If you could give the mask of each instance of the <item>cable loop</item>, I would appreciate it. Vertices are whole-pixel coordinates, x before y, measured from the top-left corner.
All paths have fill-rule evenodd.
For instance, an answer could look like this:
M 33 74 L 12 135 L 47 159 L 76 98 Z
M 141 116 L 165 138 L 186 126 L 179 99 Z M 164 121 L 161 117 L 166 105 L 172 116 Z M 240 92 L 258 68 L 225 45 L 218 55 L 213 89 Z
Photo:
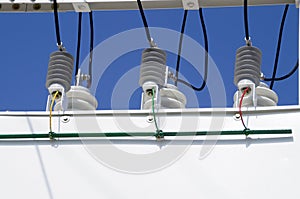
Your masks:
M 277 44 L 276 54 L 275 57 L 273 70 L 272 77 L 270 85 L 270 89 L 274 89 L 273 88 L 275 81 L 278 65 L 279 58 L 281 46 L 282 37 L 285 23 L 286 17 L 288 12 L 289 4 L 286 4 L 284 10 L 281 21 L 279 32 Z
M 52 98 L 52 99 L 50 106 L 49 119 L 49 126 L 50 132 L 54 132 L 52 130 L 52 111 L 54 104 L 55 101 L 59 94 L 59 90 L 58 92 L 57 90 Z
M 272 80 L 276 81 L 280 81 L 284 80 L 288 78 L 294 74 L 298 68 L 299 64 L 298 65 L 298 60 L 297 62 L 291 71 L 285 75 L 284 75 L 280 77 L 275 77 L 274 79 L 272 78 L 268 78 L 263 75 L 262 76 L 262 80 L 267 81 L 274 81 Z
M 207 34 L 206 27 L 202 10 L 202 8 L 199 8 L 199 15 L 202 28 L 203 35 L 204 41 L 205 52 L 204 67 L 204 75 L 202 83 L 200 86 L 201 87 L 196 87 L 189 83 L 184 80 L 178 78 L 179 69 L 181 56 L 181 51 L 183 39 L 183 35 L 186 21 L 187 15 L 187 9 L 184 13 L 184 14 L 181 31 L 181 35 L 180 37 L 178 51 L 176 68 L 176 72 L 175 87 L 177 84 L 177 82 L 179 82 L 191 88 L 196 91 L 202 91 L 206 86 L 206 84 L 208 76 L 208 67 L 209 63 L 208 48 L 208 39 Z
M 248 92 L 249 91 L 249 87 L 247 87 L 242 93 L 242 94 L 239 105 L 239 112 L 242 124 L 244 126 L 244 130 L 248 129 L 243 119 L 242 106 L 243 101 L 244 97 Z

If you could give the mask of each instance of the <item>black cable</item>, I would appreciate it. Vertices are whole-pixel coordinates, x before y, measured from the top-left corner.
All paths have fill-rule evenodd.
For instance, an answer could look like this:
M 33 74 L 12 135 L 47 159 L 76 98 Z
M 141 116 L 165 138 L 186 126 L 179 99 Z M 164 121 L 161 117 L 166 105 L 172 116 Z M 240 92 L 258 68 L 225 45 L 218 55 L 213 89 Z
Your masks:
M 249 34 L 248 19 L 248 1 L 246 0 L 244 0 L 244 22 L 245 34 L 245 38 L 247 43 L 247 45 L 251 44 L 248 42 L 247 41 L 251 40 L 250 39 Z
M 79 67 L 79 65 L 80 52 L 81 44 L 81 34 L 82 18 L 82 12 L 79 12 L 78 15 L 78 28 L 77 43 L 76 61 L 75 66 L 75 78 L 78 73 Z
M 152 46 L 152 41 L 150 33 L 149 28 L 146 17 L 144 11 L 142 4 L 140 0 L 137 0 L 137 2 L 140 14 L 141 15 L 145 30 L 148 42 L 149 42 L 150 46 Z
M 277 70 L 279 57 L 281 45 L 282 36 L 284 27 L 285 21 L 289 6 L 289 4 L 286 4 L 285 7 L 281 22 L 280 27 L 278 39 L 277 46 L 276 54 L 275 58 L 273 71 L 272 78 L 270 85 L 270 89 L 272 89 L 274 85 L 275 81 L 275 78 Z
M 87 87 L 90 88 L 92 83 L 92 66 L 93 56 L 94 40 L 94 30 L 93 15 L 92 10 L 90 13 L 89 11 L 90 31 L 90 46 L 89 63 L 89 79 Z
M 288 78 L 293 75 L 298 68 L 299 64 L 298 65 L 298 60 L 297 62 L 291 71 L 287 74 L 280 77 L 275 78 L 274 77 L 274 81 L 279 81 L 284 80 Z M 264 78 L 264 81 L 272 81 L 273 79 L 273 78 Z
M 53 0 L 54 17 L 55 27 L 56 33 L 57 45 L 60 47 L 62 44 L 60 36 L 59 22 L 58 13 L 58 9 L 57 0 Z M 58 48 L 62 51 L 64 49 L 60 48 Z
M 176 87 L 177 85 L 177 81 L 179 74 L 180 63 L 181 57 L 182 46 L 184 33 L 186 22 L 188 11 L 189 10 L 185 10 L 184 13 L 181 29 L 181 31 L 178 50 L 177 56 L 176 71 L 175 77 L 176 77 L 175 81 L 174 83 Z
M 200 87 L 196 87 L 189 83 L 183 80 L 179 79 L 176 80 L 181 83 L 182 83 L 187 86 L 193 89 L 193 90 L 200 91 L 204 89 L 206 85 L 208 72 L 208 39 L 207 34 L 206 27 L 203 15 L 202 8 L 200 8 L 199 11 L 199 15 L 201 23 L 203 34 L 204 39 L 205 53 L 205 58 L 204 75 L 202 85 Z

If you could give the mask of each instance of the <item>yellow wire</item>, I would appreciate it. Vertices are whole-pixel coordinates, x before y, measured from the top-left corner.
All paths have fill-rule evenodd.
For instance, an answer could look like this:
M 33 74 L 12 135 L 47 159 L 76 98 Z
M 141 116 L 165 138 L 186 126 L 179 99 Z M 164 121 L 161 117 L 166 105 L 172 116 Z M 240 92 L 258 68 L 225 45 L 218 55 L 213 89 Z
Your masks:
M 52 99 L 50 107 L 49 122 L 50 132 L 52 132 L 52 111 L 54 103 L 56 98 L 59 93 L 59 91 L 56 91 Z

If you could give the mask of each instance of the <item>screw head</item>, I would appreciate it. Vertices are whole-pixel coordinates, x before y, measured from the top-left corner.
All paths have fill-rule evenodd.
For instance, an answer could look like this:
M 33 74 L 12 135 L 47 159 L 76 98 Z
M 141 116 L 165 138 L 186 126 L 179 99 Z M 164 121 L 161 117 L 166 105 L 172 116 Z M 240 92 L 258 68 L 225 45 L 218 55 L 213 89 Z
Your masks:
M 147 96 L 152 97 L 153 96 L 153 92 L 152 89 L 150 89 L 146 90 L 146 92 Z
M 193 2 L 188 2 L 187 5 L 188 7 L 193 8 L 195 5 L 195 3 Z
M 86 6 L 81 4 L 77 6 L 79 10 L 85 10 L 86 8 Z
M 20 8 L 20 4 L 15 3 L 13 4 L 12 5 L 12 9 L 14 10 L 18 10 Z
M 61 121 L 64 123 L 68 123 L 70 120 L 70 116 L 62 116 Z
M 35 10 L 39 10 L 41 8 L 41 4 L 37 3 L 33 4 L 33 9 Z
M 235 121 L 236 120 L 240 120 L 241 118 L 240 114 L 238 113 L 237 112 L 234 116 Z
M 149 123 L 153 123 L 154 119 L 153 116 L 149 116 L 151 115 L 147 116 L 147 122 Z
M 241 92 L 243 93 L 246 89 L 248 89 L 246 93 L 247 94 L 249 94 L 251 92 L 251 88 L 249 87 L 243 87 L 245 88 L 241 88 Z

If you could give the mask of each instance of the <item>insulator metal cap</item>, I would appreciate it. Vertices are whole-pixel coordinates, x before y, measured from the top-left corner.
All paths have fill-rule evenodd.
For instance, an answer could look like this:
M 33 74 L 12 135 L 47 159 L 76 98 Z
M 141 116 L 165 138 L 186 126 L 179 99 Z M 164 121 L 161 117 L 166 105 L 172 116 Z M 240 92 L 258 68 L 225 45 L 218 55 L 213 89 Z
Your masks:
M 167 84 L 166 87 L 165 87 L 160 90 L 161 102 L 161 108 L 170 108 L 168 109 L 177 108 L 185 108 L 187 100 L 185 95 L 181 92 L 180 92 L 176 86 L 169 84 Z
M 278 100 L 278 95 L 272 90 L 266 84 L 262 82 L 260 82 L 260 85 L 256 87 L 255 93 L 256 91 L 257 105 L 258 107 L 273 106 L 277 106 Z M 249 107 L 254 106 L 253 101 L 253 99 L 251 95 L 249 95 L 244 97 L 242 106 L 245 107 Z M 234 107 L 237 107 L 239 104 L 241 95 L 237 98 L 239 94 L 240 91 L 236 91 L 236 92 L 234 95 Z

